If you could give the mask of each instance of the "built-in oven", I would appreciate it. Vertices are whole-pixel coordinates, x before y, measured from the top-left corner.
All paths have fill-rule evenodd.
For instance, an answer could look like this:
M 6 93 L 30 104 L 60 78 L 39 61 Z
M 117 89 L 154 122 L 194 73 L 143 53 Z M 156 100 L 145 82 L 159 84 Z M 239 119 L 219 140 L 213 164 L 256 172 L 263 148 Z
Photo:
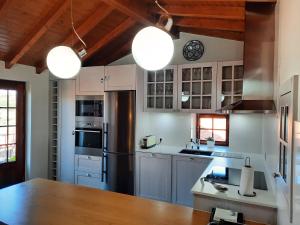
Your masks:
M 76 117 L 103 117 L 103 96 L 77 96 L 76 99 Z
M 91 120 L 93 121 L 76 121 L 76 129 L 74 130 L 75 140 L 75 153 L 77 154 L 84 155 L 101 156 L 102 154 L 103 143 L 102 142 L 102 125 L 99 120 L 95 121 Z

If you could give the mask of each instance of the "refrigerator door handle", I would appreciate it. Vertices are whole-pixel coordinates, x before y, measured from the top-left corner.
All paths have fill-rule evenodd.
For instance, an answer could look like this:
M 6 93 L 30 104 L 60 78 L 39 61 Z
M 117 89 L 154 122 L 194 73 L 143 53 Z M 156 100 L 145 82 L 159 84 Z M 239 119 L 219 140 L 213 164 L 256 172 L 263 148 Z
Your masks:
M 108 150 L 108 146 L 107 148 L 108 142 L 108 125 L 107 123 L 103 123 L 103 138 L 102 136 L 103 142 L 103 150 L 102 155 L 101 176 L 101 182 L 104 182 L 104 174 L 105 176 L 105 181 L 107 184 L 107 155 L 105 154 Z

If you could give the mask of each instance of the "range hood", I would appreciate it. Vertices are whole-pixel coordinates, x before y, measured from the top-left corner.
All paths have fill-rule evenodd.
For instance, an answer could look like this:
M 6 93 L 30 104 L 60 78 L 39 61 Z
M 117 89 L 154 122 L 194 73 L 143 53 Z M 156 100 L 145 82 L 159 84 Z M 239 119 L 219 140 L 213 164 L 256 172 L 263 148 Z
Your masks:
M 266 113 L 264 114 L 276 113 L 276 108 L 273 100 L 274 86 L 273 79 L 274 67 L 274 49 L 275 27 L 275 4 L 267 3 L 246 3 L 245 26 L 244 57 L 243 95 L 241 100 L 230 105 L 224 107 L 217 111 L 224 113 Z

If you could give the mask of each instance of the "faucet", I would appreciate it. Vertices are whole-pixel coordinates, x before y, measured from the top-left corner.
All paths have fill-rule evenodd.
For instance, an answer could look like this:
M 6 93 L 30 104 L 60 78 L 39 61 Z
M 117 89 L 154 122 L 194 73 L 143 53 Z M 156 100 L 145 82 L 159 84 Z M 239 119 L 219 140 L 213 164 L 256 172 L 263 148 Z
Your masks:
M 192 138 L 191 138 L 189 143 L 192 143 L 191 147 L 193 150 L 194 145 L 193 147 L 193 143 L 196 147 L 197 146 L 198 151 L 200 148 L 200 139 L 196 138 L 195 140 Z M 188 144 L 186 144 L 186 149 L 188 146 Z

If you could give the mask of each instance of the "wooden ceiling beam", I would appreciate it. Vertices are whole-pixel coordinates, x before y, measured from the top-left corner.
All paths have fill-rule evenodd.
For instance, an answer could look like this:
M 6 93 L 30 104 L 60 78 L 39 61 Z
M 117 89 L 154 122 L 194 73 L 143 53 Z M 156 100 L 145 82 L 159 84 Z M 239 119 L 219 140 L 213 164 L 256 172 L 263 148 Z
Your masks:
M 113 10 L 113 8 L 109 6 L 102 6 L 97 8 L 95 12 L 93 13 L 83 22 L 76 28 L 76 32 L 78 33 L 80 37 L 83 37 L 91 31 L 97 25 L 107 17 Z M 75 45 L 79 42 L 78 38 L 74 37 L 73 30 L 72 33 L 68 35 L 63 42 L 62 45 L 74 46 Z M 36 73 L 41 74 L 47 67 L 44 60 L 39 62 L 38 62 L 36 66 Z
M 3 16 L 4 18 L 6 11 L 7 13 L 7 10 L 11 4 L 12 4 L 13 0 L 2 0 L 4 1 L 0 2 L 0 14 L 1 18 Z
M 189 27 L 202 29 L 215 30 L 231 31 L 244 32 L 245 30 L 245 22 L 244 20 L 240 20 L 212 19 L 192 18 L 177 18 L 179 19 L 175 19 L 175 23 L 174 24 L 179 27 Z
M 164 8 L 173 16 L 189 17 L 198 18 L 206 18 L 225 19 L 240 20 L 244 20 L 245 18 L 245 7 L 233 7 L 209 5 L 203 5 L 200 3 L 196 3 L 194 4 L 190 4 L 164 5 Z M 157 7 L 154 6 L 150 9 L 152 13 L 160 14 L 164 12 L 160 11 Z
M 69 5 L 69 0 L 65 0 L 63 1 L 59 1 L 47 14 L 36 26 L 29 34 L 17 50 L 7 56 L 5 60 L 5 66 L 6 68 L 10 68 L 20 60 L 32 47 L 48 30 L 60 17 L 66 10 Z
M 142 3 L 144 2 L 143 1 L 137 0 L 131 1 L 133 0 L 102 0 L 102 1 L 118 10 L 128 16 L 133 18 L 138 22 L 142 23 L 146 25 L 154 25 L 155 23 L 155 18 L 148 12 L 147 5 Z
M 128 29 L 132 27 L 136 22 L 134 19 L 129 17 L 129 18 L 124 21 L 116 27 L 111 31 L 101 38 L 100 38 L 98 42 L 97 42 L 91 47 L 87 49 L 87 55 L 82 59 L 85 61 L 95 54 L 98 51 L 111 41 L 118 37 L 120 35 Z
M 227 5 L 231 6 L 234 5 L 238 5 L 242 3 L 248 2 L 267 3 L 275 3 L 278 1 L 276 0 L 161 0 L 160 3 L 177 4 L 191 4 L 198 3 L 212 5 L 210 4 L 221 5 Z
M 240 41 L 244 41 L 244 33 L 242 32 L 224 31 L 213 30 L 205 29 L 194 28 L 190 28 L 184 27 L 186 28 L 180 28 L 180 31 L 183 32 L 195 34 L 208 36 L 222 38 L 227 39 Z

